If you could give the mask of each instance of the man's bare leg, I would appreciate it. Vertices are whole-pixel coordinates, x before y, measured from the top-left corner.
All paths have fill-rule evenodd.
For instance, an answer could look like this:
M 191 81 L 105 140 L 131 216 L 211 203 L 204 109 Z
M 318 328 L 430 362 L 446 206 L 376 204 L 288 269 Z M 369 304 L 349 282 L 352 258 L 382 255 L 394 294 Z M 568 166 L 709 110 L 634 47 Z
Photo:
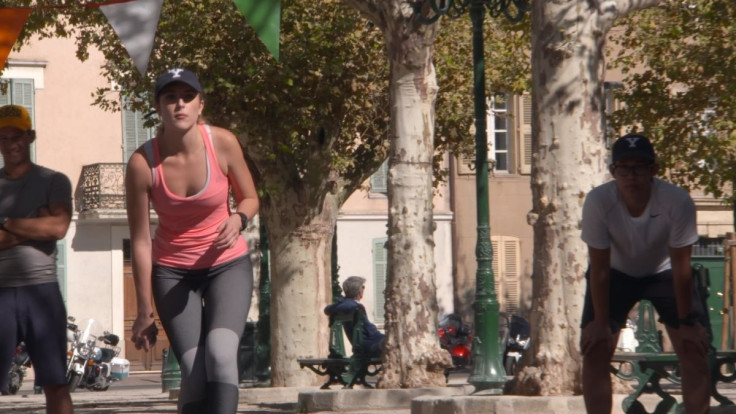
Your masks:
M 707 355 L 707 348 L 703 346 L 707 343 L 707 334 L 704 328 L 697 326 L 701 330 L 702 338 L 694 338 L 682 339 L 681 330 L 667 326 L 667 330 L 680 363 L 682 383 L 683 399 L 686 414 L 708 414 L 710 403 L 711 378 Z
M 608 341 L 603 340 L 591 346 L 587 353 L 583 355 L 583 369 L 582 373 L 583 387 L 583 393 L 587 414 L 610 414 L 612 411 L 612 385 L 610 369 L 611 360 L 617 341 L 618 336 L 614 334 L 614 348 L 611 349 Z
M 48 385 L 43 387 L 46 400 L 46 410 L 47 414 L 73 414 L 73 406 L 69 390 L 67 385 Z

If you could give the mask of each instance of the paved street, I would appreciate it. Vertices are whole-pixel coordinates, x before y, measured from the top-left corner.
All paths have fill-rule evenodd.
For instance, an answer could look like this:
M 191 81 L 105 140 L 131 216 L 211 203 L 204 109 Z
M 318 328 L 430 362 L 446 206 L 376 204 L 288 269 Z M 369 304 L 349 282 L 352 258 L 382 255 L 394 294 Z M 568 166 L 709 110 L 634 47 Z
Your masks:
M 176 413 L 176 399 L 169 399 L 169 393 L 163 393 L 161 387 L 160 373 L 133 373 L 130 377 L 115 383 L 107 391 L 97 392 L 85 390 L 77 390 L 72 395 L 76 413 Z M 291 390 L 291 395 L 287 393 L 280 393 L 269 398 L 264 395 L 263 403 L 254 403 L 243 401 L 245 396 L 255 392 L 262 393 L 268 389 L 253 390 L 243 389 L 241 393 L 241 403 L 239 407 L 239 412 L 248 413 L 294 413 L 298 393 L 297 389 Z M 46 413 L 43 407 L 44 395 L 33 395 L 32 369 L 31 378 L 27 379 L 18 395 L 0 397 L 0 413 Z M 287 402 L 277 400 L 288 398 Z
M 239 413 L 266 414 L 291 414 L 297 412 L 298 402 L 307 402 L 328 407 L 309 411 L 314 414 L 344 412 L 340 407 L 347 406 L 363 411 L 349 411 L 353 414 L 410 414 L 411 410 L 406 393 L 412 390 L 341 390 L 337 386 L 331 391 L 322 391 L 315 387 L 300 388 L 243 388 L 240 393 Z M 159 373 L 133 373 L 130 377 L 113 384 L 108 391 L 98 392 L 79 390 L 72 394 L 76 414 L 109 413 L 176 413 L 176 401 L 167 393 L 162 392 Z M 521 397 L 515 396 L 481 397 L 467 396 L 448 400 L 461 401 L 454 409 L 442 406 L 442 397 L 438 398 L 434 408 L 424 409 L 421 413 L 444 414 L 448 412 L 459 413 L 529 413 L 542 414 L 564 412 L 571 414 L 584 414 L 581 396 L 557 397 Z M 0 413 L 45 413 L 43 395 L 33 395 L 32 369 L 19 394 L 14 396 L 0 396 Z M 467 372 L 451 374 L 449 387 L 459 392 L 468 391 Z M 736 399 L 736 385 L 727 384 L 720 387 L 722 393 L 732 399 Z M 389 409 L 375 408 L 387 401 L 405 401 L 396 408 Z M 614 413 L 620 413 L 620 405 L 623 395 L 616 395 Z M 657 401 L 647 398 L 644 402 L 648 409 L 653 409 Z M 736 412 L 731 409 L 717 409 L 710 412 L 720 414 Z M 499 402 L 488 405 L 492 399 Z M 312 396 L 305 400 L 304 395 Z
M 99 413 L 176 413 L 176 399 L 170 399 L 169 393 L 162 393 L 160 373 L 132 373 L 129 377 L 112 385 L 107 391 L 97 392 L 80 389 L 72 394 L 76 414 Z M 296 412 L 298 396 L 300 392 L 318 391 L 318 386 L 305 388 L 243 388 L 240 392 L 239 412 L 257 414 L 276 413 L 291 414 Z M 0 413 L 45 413 L 43 395 L 34 395 L 33 386 L 33 371 L 30 369 L 22 387 L 18 394 L 13 396 L 0 396 Z M 410 414 L 410 409 L 408 405 L 402 409 L 354 411 L 351 414 Z M 466 383 L 467 373 L 452 373 L 449 383 L 455 387 Z M 339 386 L 332 389 L 339 390 Z

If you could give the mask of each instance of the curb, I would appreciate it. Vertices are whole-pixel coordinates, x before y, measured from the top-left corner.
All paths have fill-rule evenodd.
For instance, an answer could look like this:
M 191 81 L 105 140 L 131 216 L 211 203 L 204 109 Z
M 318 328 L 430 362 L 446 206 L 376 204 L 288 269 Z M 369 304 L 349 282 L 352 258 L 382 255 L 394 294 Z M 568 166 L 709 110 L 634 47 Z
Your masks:
M 304 392 L 298 394 L 296 413 L 368 411 L 376 410 L 407 409 L 413 405 L 412 400 L 419 397 L 452 399 L 456 397 L 464 396 L 473 390 L 473 386 L 463 386 L 459 387 L 424 388 L 412 389 L 362 389 L 340 390 L 323 390 Z

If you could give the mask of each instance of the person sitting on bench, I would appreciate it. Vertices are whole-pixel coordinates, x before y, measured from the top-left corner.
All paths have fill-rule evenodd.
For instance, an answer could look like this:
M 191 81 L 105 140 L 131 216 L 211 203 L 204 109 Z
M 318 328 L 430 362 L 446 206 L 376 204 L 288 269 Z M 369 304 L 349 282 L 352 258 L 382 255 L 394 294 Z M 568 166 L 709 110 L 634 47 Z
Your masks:
M 583 394 L 587 412 L 595 414 L 612 413 L 612 388 L 609 368 L 620 330 L 625 324 L 628 312 L 638 300 L 647 299 L 652 302 L 666 328 L 680 362 L 684 405 L 686 414 L 706 414 L 709 409 L 711 379 L 707 357 L 709 342 L 707 330 L 709 319 L 694 287 L 690 258 L 693 244 L 698 241 L 695 205 L 688 193 L 681 188 L 654 177 L 659 170 L 652 144 L 645 136 L 630 133 L 618 139 L 613 145 L 610 172 L 614 180 L 592 189 L 586 197 L 583 208 L 582 237 L 589 249 L 589 268 L 586 274 L 587 285 L 581 326 L 582 330 L 580 344 L 583 357 Z
M 343 283 L 342 287 L 345 296 L 340 298 L 337 303 L 331 304 L 325 307 L 324 311 L 326 315 L 331 315 L 339 313 L 347 313 L 352 312 L 359 307 L 365 308 L 359 301 L 362 299 L 365 288 L 365 279 L 358 276 L 349 276 Z M 363 324 L 364 339 L 362 352 L 366 352 L 370 358 L 380 357 L 383 343 L 385 339 L 385 335 L 379 331 L 375 325 L 366 319 Z M 353 326 L 352 322 L 345 322 L 343 326 L 347 336 L 352 340 L 353 336 Z

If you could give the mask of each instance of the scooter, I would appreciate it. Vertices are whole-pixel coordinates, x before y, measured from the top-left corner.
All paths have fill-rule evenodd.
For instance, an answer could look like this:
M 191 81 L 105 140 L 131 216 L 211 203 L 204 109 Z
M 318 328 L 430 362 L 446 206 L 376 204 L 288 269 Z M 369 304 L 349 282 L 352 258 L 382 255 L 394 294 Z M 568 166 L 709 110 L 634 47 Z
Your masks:
M 457 314 L 453 313 L 448 315 L 443 323 L 439 327 L 438 332 L 441 348 L 445 349 L 451 353 L 453 364 L 453 369 L 462 369 L 470 366 L 472 355 L 471 349 L 472 339 L 472 331 L 468 325 L 462 322 L 462 318 Z
M 16 348 L 15 353 L 8 375 L 8 390 L 9 394 L 14 395 L 20 390 L 25 377 L 27 368 L 31 367 L 31 361 L 27 351 L 25 343 L 21 342 Z
M 528 321 L 520 316 L 506 313 L 501 313 L 502 319 L 506 323 L 503 360 L 504 362 L 504 368 L 507 376 L 512 376 L 516 374 L 518 364 L 522 357 L 524 352 L 530 347 L 530 325 Z

